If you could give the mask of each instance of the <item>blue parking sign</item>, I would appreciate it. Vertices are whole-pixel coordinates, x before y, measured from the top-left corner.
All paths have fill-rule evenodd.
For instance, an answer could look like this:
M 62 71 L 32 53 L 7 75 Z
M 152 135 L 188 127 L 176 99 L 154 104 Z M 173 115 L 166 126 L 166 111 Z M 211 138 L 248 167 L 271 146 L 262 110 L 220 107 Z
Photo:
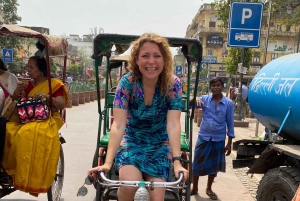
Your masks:
M 182 70 L 183 70 L 181 65 L 179 65 L 175 67 L 175 75 L 177 76 L 181 76 L 183 74 Z
M 3 56 L 3 61 L 7 63 L 12 63 L 13 61 L 13 50 L 11 49 L 3 48 L 2 52 Z
M 228 39 L 227 45 L 230 47 L 259 48 L 260 37 L 261 25 L 263 10 L 263 3 L 256 3 L 236 2 L 232 2 L 231 5 L 230 18 L 229 22 Z

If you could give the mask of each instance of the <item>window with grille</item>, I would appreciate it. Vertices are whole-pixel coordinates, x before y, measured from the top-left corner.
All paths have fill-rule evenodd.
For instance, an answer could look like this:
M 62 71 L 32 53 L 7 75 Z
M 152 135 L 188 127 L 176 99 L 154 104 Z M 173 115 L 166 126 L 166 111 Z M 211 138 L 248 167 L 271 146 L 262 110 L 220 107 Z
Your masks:
M 253 61 L 255 63 L 259 63 L 260 61 L 260 52 L 254 52 L 254 56 Z
M 213 50 L 207 50 L 207 55 L 211 55 L 212 57 L 213 53 Z
M 278 58 L 278 53 L 272 53 L 271 56 L 271 60 L 273 60 L 277 58 Z
M 209 27 L 216 27 L 216 22 L 211 22 L 210 20 L 209 25 Z

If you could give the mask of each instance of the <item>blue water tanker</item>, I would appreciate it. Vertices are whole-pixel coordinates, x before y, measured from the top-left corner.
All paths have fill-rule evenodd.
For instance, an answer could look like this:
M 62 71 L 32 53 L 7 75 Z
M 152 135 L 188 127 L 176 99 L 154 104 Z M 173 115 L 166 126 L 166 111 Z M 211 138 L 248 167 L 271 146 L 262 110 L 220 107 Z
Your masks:
M 250 85 L 248 93 L 248 99 L 250 108 L 254 115 L 258 120 L 261 123 L 266 127 L 286 138 L 288 138 L 300 140 L 300 53 L 296 53 L 280 57 L 270 62 L 259 71 L 253 79 Z

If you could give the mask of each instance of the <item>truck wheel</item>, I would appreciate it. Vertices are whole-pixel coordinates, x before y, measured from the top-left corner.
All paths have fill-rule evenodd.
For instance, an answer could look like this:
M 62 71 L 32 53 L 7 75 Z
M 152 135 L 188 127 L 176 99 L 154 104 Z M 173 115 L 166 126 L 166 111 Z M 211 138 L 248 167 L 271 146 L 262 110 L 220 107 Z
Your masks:
M 300 170 L 297 168 L 289 167 L 286 167 L 282 168 L 277 168 L 269 170 L 262 178 L 258 187 L 257 194 L 256 199 L 257 197 L 257 201 L 275 200 L 278 201 L 291 201 L 294 196 L 297 190 L 300 183 Z

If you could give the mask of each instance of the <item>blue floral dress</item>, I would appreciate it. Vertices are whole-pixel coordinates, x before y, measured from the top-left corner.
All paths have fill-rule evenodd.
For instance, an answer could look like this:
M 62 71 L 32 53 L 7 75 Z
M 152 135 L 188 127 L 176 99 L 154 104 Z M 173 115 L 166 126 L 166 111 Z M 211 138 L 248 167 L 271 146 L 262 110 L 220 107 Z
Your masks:
M 128 165 L 132 165 L 139 169 L 143 173 L 168 181 L 171 168 L 171 161 L 172 157 L 170 149 L 168 135 L 166 130 L 167 118 L 167 114 L 168 110 L 182 110 L 182 101 L 181 97 L 182 93 L 182 88 L 179 79 L 175 76 L 173 76 L 174 80 L 172 89 L 166 95 L 162 96 L 159 90 L 159 84 L 157 84 L 151 105 L 145 105 L 144 100 L 144 91 L 142 83 L 140 80 L 135 80 L 132 73 L 128 73 L 119 80 L 114 101 L 114 107 L 127 110 L 127 123 L 123 137 L 115 159 L 116 171 L 123 166 Z

